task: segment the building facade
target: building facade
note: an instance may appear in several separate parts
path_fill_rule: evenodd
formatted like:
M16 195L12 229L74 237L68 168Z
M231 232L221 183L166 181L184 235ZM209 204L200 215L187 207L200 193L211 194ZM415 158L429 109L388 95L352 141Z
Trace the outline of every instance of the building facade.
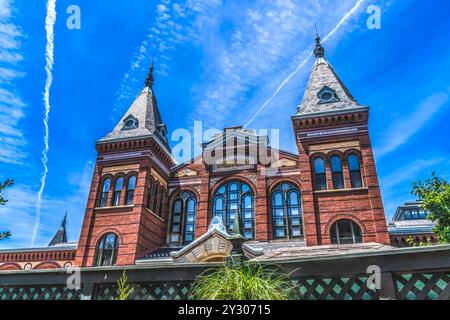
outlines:
M315 53L316 60L302 100L291 120L298 150L298 154L272 148L267 136L259 135L253 130L238 126L225 129L203 145L202 154L184 164L175 164L167 137L167 129L162 119L153 88L153 64L143 89L112 131L95 144L98 153L80 236L72 264L82 267L121 265L132 265L141 259L173 251L183 252L194 242L209 237L208 227L214 217L219 217L225 228L224 232L230 232L236 217L241 216L243 235L254 254L258 245L288 246L293 247L342 246L361 243L376 243L386 245L390 243L368 128L369 108L358 103L325 58L325 51L317 35ZM221 241L212 239L204 243L205 249L222 246ZM3 257L0 251L0 267L15 262Z
M388 226L388 230L390 238L391 245L397 247L415 246L423 244L438 243L438 237L433 232L433 228L435 227L435 223L427 219L429 212L422 208L423 201L416 200L418 201L408 202L403 205L398 207L392 221Z

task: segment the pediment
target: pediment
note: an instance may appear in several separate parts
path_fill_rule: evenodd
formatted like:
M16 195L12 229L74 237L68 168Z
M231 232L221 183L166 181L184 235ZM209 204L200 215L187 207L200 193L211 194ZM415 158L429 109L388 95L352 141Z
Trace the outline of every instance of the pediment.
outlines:
M176 173L175 176L176 177L178 178L187 177L197 176L198 174L198 172L194 170L188 168L184 168Z

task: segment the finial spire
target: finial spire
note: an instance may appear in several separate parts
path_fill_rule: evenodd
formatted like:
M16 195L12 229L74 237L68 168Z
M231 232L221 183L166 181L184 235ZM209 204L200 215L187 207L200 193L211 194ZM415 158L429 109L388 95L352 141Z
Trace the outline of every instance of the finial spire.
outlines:
M153 88L152 87L154 83L154 77L153 73L154 69L154 62L152 58L152 61L147 78L146 77L145 86L151 88Z
M65 227L66 226L67 218L67 210L66 210L63 220L61 224L62 227Z
M315 26L316 32L316 36L315 40L316 42L316 46L314 50L314 54L316 58L323 58L325 54L325 50L321 44L320 37L317 30L317 26Z

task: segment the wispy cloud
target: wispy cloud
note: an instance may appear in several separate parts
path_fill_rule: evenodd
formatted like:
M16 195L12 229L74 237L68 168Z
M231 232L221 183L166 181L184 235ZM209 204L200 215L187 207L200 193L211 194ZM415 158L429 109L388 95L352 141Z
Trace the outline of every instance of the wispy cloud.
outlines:
M197 106L192 113L191 119L203 119L206 126L222 127L238 114L247 117L252 114L261 112L261 97L272 97L262 105L266 106L284 86L302 67L311 56L311 47L314 37L314 23L318 23L321 30L333 30L328 37L334 34L337 30L359 6L363 0L338 2L324 1L284 1L278 0L254 3L245 11L235 17L230 36L215 35L216 41L208 44L219 49L211 50L210 61L205 68L210 76L206 78L209 84L199 92L195 102ZM289 94L291 102L295 101L297 93L293 92ZM276 93L267 95L268 90Z
M41 219L46 222L40 225L34 245L37 246L46 246L58 228L65 212L67 209L68 217L67 230L69 241L76 241L78 240L87 200L94 166L93 162L88 162L81 171L68 175L66 184L71 187L66 192L64 196L53 196L47 195L42 198L42 206ZM5 190L5 197L9 200L8 205L1 208L0 213L1 228L4 230L9 230L13 235L11 239L0 242L0 248L23 247L29 246L30 242L30 233L29 231L33 229L34 225L35 191L28 186L22 184L18 184L11 188Z
M136 49L130 64L129 70L124 74L119 88L116 94L116 99L113 113L116 116L126 108L131 98L135 96L139 86L139 83L143 84L151 60L154 59L157 63L156 74L163 76L168 76L169 68L168 64L176 52L177 47L187 43L196 41L198 37L199 32L203 27L205 19L209 19L208 13L215 9L221 4L221 0L182 0L178 1L160 0L156 6L156 16L154 22L150 28L147 36Z
M379 144L375 149L375 153L378 159L394 151L398 148L407 143L410 138L426 125L429 120L441 110L449 101L449 92L438 92L429 96L422 101L415 107L410 109L415 111L409 114L403 114L401 118L391 122L394 123L384 131L387 133L379 140Z
M23 55L21 49L21 40L23 36L21 29L14 22L13 0L0 0L0 105L0 162L11 164L21 164L27 155L25 149L26 141L20 128L19 123L24 116L24 111L26 105L21 98L16 87L16 80L26 75L20 68L18 64L23 60Z
M281 83L275 91L262 105L250 119L245 125L245 127L251 124L254 120L263 110L278 94L285 86L303 67L313 55L313 51L311 51L305 59L298 65L296 69L287 76ZM330 39L349 18L357 11L361 4L365 0L358 0L352 8L347 12L345 14L333 29L323 38L322 42L324 43Z
M56 0L47 0L47 13L45 21L46 39L47 39L46 50L46 63L45 70L47 75L44 91L44 101L45 111L43 121L45 130L44 137L44 148L42 152L42 158L43 170L40 181L40 188L37 195L36 206L36 214L35 214L33 231L31 239L31 244L33 246L38 232L40 221L40 215L42 198L45 187L46 180L48 172L48 162L49 140L49 114L51 109L50 100L50 90L52 85L53 79L54 49L54 27L56 20Z

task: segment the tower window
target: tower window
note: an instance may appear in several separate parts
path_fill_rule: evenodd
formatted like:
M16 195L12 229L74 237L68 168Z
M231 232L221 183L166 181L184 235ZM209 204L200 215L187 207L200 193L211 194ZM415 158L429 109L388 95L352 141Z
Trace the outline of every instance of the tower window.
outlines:
M339 220L333 224L330 230L330 236L332 244L349 244L362 243L362 236L360 227L352 221L347 219L342 219L344 220Z
M332 156L330 160L331 162L332 177L334 190L335 189L343 189L344 187L344 182L343 175L341 158L339 156L335 155L336 156Z
M361 188L362 186L362 180L361 175L360 164L358 156L355 154L350 154L347 159L349 172L350 174L351 187L354 188Z
M108 178L103 181L103 183L101 195L99 206L102 207L106 207L107 203L108 195L110 188L111 184L111 180L112 179Z
M115 185L113 198L112 205L115 206L119 206L120 204L120 198L121 192L123 185L123 179L124 178L120 177L116 179Z
M323 159L324 158L318 157L314 159L314 169L315 189L318 190L326 190L327 188L326 180L325 167L325 163Z
M133 129L138 127L138 120L134 117L130 115L124 121L123 130L126 130Z
M128 181L126 196L126 205L130 205L133 204L134 193L136 185L136 176L131 176Z
M319 102L320 103L327 103L340 101L340 100L335 91L327 86L326 86L320 90L318 94Z
M118 248L119 244L117 235L113 233L110 233L103 236L97 245L94 262L94 266L111 266L116 263Z

